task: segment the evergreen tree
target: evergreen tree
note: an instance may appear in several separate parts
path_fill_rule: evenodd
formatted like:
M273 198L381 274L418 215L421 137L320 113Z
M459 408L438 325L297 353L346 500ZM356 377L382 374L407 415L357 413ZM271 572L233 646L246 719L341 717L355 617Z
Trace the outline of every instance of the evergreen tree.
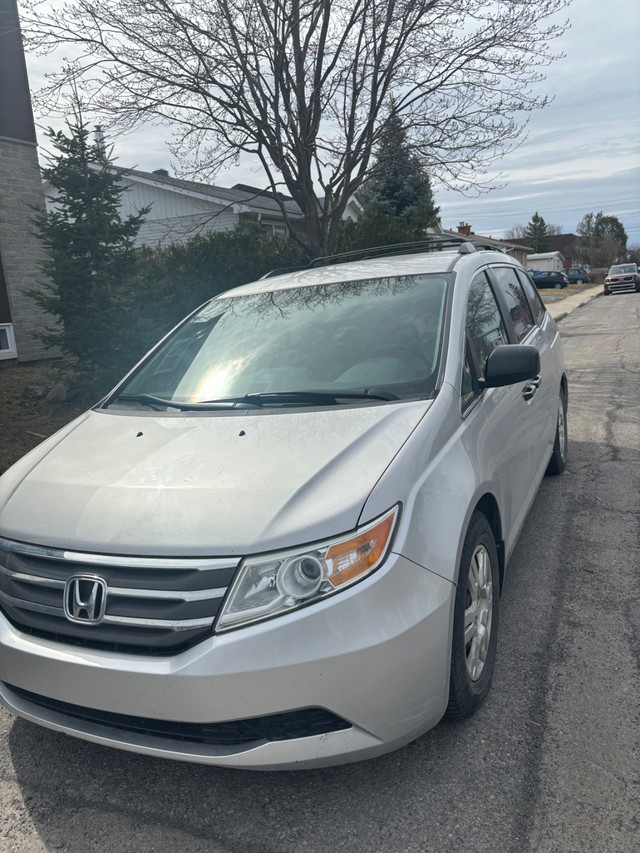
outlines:
M547 224L542 216L536 211L527 226L525 232L524 237L533 250L533 254L543 253L548 251L549 247L549 232Z
M379 213L412 227L423 229L439 223L439 207L435 206L430 178L420 162L407 138L407 132L399 116L392 113L386 123L378 145L372 175L364 184L358 194L364 208L365 216L377 217Z
M82 370L108 369L118 363L118 353L114 351L121 322L125 282L135 263L134 242L149 207L121 221L119 212L122 194L127 190L122 181L124 172L114 168L111 153L100 143L90 141L90 133L79 112L67 123L68 133L48 129L47 134L55 150L42 174L57 192L54 209L37 213L33 220L37 232L47 250L48 258L42 266L47 279L41 291L31 291L30 295L41 307L58 318L58 329L44 334L45 342L77 357Z

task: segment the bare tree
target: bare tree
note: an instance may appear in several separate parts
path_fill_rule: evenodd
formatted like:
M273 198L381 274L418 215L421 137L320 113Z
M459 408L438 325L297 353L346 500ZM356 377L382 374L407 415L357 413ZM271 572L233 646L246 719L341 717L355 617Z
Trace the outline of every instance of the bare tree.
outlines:
M618 261L624 261L627 256L627 249L628 235L620 219L613 215L605 215L602 210L597 213L588 213L579 222L576 229L578 237L578 252L582 261L594 267L605 267Z
M523 224L519 223L514 225L508 229L504 233L504 239L508 241L511 240L517 240L522 241L526 239L527 226Z
M64 111L64 92L72 80L80 88L85 104L116 128L130 129L153 120L168 122L177 130L173 151L188 172L211 175L243 154L255 156L273 193L284 186L304 213L304 231L296 231L282 203L282 213L294 237L311 254L330 252L345 205L370 170L371 152L390 116L400 119L417 156L436 181L463 189L476 185L493 158L519 142L530 111L546 106L547 97L538 93L543 70L554 58L549 45L566 27L553 17L569 0L511 0L500 4L487 0L319 0L73 0L59 8L37 0L27 0L23 26L29 48L47 52L66 47L75 57L54 73L41 95L49 112L54 101Z

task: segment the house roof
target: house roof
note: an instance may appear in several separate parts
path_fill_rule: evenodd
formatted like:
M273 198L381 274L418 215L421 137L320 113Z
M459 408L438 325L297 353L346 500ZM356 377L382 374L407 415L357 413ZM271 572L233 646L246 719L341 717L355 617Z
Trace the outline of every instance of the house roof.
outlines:
M551 259L558 258L564 260L564 255L559 251L552 251L552 252L528 254L528 260L536 260Z
M467 235L463 234L457 231L442 229L442 234L448 236L460 237L465 236L469 239L483 242L495 246L500 249L507 250L530 251L531 247L518 243L495 239L495 238L478 235L473 232Z
M231 188L226 188L206 183L186 180L172 177L160 170L153 172L146 172L135 169L124 170L128 179L137 179L145 183L149 183L164 189L207 199L214 203L226 205L241 205L248 211L253 211L267 214L272 213L281 216L281 207L279 202L270 191L239 184ZM289 215L294 218L302 218L302 213L297 203L289 197L279 193L279 197Z

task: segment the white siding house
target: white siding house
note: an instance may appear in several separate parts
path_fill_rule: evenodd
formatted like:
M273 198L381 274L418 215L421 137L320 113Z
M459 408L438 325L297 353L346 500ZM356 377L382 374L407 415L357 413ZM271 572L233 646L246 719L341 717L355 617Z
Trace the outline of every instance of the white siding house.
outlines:
M227 188L173 178L163 169L150 173L129 169L121 180L127 191L122 194L122 218L126 217L147 206L151 207L140 230L137 241L138 245L162 246L177 242L183 242L199 234L233 229L244 216L257 217L261 225L275 235L286 235L287 229L280 204L272 193L240 184ZM287 196L279 195L293 224L303 222L303 216L297 204ZM345 218L357 219L361 209L355 197L348 203ZM55 191L45 183L45 194L49 208L55 206Z
M541 271L558 271L564 269L564 255L558 251L545 253L531 254L527 255L527 264L529 269L537 269Z

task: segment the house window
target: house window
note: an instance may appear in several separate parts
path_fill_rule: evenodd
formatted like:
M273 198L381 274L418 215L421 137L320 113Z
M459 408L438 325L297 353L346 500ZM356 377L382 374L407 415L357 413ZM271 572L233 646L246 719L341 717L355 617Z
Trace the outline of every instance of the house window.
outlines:
M15 342L12 325L10 324L0 324L0 359L12 358L16 356Z
M283 237L287 235L287 227L283 224L276 223L263 222L262 227L266 229L272 236Z

